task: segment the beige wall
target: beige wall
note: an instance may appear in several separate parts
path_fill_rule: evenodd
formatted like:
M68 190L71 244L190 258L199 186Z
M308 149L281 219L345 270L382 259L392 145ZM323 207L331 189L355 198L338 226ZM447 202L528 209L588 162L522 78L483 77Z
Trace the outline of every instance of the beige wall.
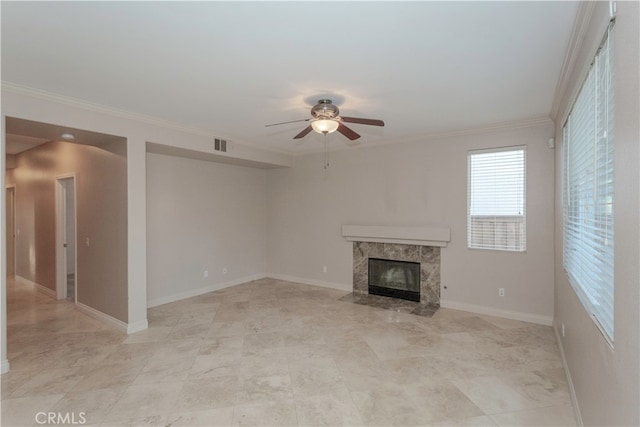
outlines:
M352 245L341 236L341 225L346 224L383 225L423 225L451 227L451 243L442 252L442 292L442 299L450 305L505 314L523 315L527 319L550 324L553 311L553 150L547 149L546 142L553 134L553 126L550 122L539 126L429 141L329 152L330 168L323 172L323 155L308 155L295 158L293 168L269 170L269 214L268 263L271 273L347 289L352 287ZM470 250L466 246L467 174L467 150L515 145L527 145L527 253ZM331 144L344 144L343 138L330 136ZM499 287L507 289L505 298L498 297ZM327 266L328 272L322 273L322 266Z
M617 2L618 13L614 32L616 88L615 152L615 236L614 309L615 346L611 350L571 287L562 265L562 186L561 177L562 155L562 126L568 113L572 96L578 90L590 63L603 36L609 19L608 2L597 2L582 47L577 53L576 67L571 74L569 87L564 95L556 125L556 138L558 145L556 156L556 259L555 326L560 330L565 326L565 336L560 339L566 359L581 417L585 425L640 425L640 357L640 328L639 219L639 141L640 129L638 124L640 91L639 86L639 7L637 2Z
M147 272L148 281L147 296L149 305L153 306L250 280L266 271L266 170L147 153ZM204 277L204 270L208 270L208 277ZM223 274L223 268L227 268L227 273Z
M14 155L5 155L6 161L5 165L6 169L11 169L15 168L16 158L16 156Z
M55 179L61 175L75 173L77 190L77 236L81 244L77 245L77 294L79 302L127 323L127 198L126 145L124 140L101 148L62 142L51 142L17 155L17 168L7 171L7 183L14 183L16 187L16 242L16 274L55 291L56 282L55 247ZM85 245L86 238L90 239L90 246Z

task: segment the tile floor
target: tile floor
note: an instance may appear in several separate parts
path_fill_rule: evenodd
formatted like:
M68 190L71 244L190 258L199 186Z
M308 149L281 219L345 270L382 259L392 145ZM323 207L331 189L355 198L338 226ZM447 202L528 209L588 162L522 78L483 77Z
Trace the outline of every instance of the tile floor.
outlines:
M340 425L412 426L487 425L576 425L554 335L550 327L442 309L429 318L339 301L345 292L265 278L148 310L150 329L126 336L78 312L70 301L55 301L25 284L8 281L8 350L12 371L2 376L2 426L37 426L36 412L51 412L66 415L68 424L85 419L85 425L115 426Z

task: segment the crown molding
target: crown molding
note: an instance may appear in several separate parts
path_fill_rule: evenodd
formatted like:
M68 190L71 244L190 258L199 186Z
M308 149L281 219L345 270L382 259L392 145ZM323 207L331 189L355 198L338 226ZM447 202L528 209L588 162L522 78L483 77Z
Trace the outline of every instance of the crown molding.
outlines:
M390 142L413 142L434 140L462 136L470 135L485 134L508 130L518 129L553 124L553 120L546 116L542 117L537 117L521 120L507 122L497 123L471 128L447 131L436 133L430 133L419 136L396 140Z
M210 138L218 138L225 139L232 143L265 151L288 155L289 153L285 151L273 149L267 149L263 146L246 142L233 137L217 134L198 128L186 125L181 123L119 109L95 103L80 99L46 91L2 80L1 87L2 92L12 93L81 109L132 121L182 132L192 135Z
M179 123L118 109L72 97L66 96L10 82L2 81L2 91L32 97L38 99L57 103L119 118L127 119L133 121L172 129L200 136L210 137L215 135L200 129L183 125Z
M233 143L265 151L286 155L297 156L321 153L323 149L306 150L302 152L297 152L293 150L282 150L270 148L232 138L214 134L199 128L191 127L180 123L118 109L72 97L66 96L2 80L1 88L2 92L8 92L43 100L115 117L183 132L188 134L210 138L218 138L227 139ZM524 128L554 123L549 117L537 117L528 119L501 123L497 123L479 127L465 129L423 134L407 138L393 139L387 139L371 143L367 143L367 147L372 147L404 143L421 142L467 135L489 133L506 130ZM342 144L341 146L331 149L330 151L353 149L353 145Z
M583 43L596 5L595 1L582 1L579 5L567 48L556 87L550 115L553 120L557 120L557 116L559 112L560 105L566 93L571 75L576 65L578 54Z
M390 139L368 143L366 147L375 147L398 144L432 141L462 136L488 134L502 131L520 129L545 125L553 125L555 122L548 117L536 117L528 119L501 123L497 123L479 127L423 134L406 138L394 139ZM323 148L311 151L299 152L294 152L288 153L294 156L299 156L311 154L316 154L324 152ZM341 146L334 148L328 151L338 151L352 149L357 145L342 144Z

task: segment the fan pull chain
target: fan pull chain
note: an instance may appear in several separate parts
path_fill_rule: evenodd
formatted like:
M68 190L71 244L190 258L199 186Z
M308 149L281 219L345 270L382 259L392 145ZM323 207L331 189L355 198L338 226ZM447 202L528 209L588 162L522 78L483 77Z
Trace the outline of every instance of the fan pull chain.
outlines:
M328 156L327 143L327 134L328 133L324 132L324 170L327 170L329 166Z

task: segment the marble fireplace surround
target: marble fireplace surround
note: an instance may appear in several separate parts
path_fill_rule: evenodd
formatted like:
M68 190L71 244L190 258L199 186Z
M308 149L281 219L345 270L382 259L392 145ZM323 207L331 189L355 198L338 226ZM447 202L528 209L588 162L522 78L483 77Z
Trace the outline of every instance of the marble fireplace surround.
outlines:
M420 263L421 278L420 285L420 304L439 307L440 301L440 281L441 247L446 247L450 239L450 230L445 228L407 227L363 226L355 226L343 225L342 230L343 236L348 240L353 242L353 294L368 294L368 258L377 258Z

